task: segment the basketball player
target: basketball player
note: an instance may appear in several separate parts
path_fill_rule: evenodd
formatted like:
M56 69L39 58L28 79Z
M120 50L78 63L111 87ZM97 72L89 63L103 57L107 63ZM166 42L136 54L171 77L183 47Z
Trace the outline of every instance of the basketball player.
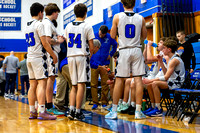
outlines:
M27 65L30 82L30 88L28 93L28 97L30 110L30 115L29 119L38 119L36 118L43 120L54 120L57 118L54 116L52 116L45 111L45 96L46 86L48 75L46 59L47 59L46 55L46 51L50 54L53 59L53 64L57 63L57 58L55 54L51 48L49 43L46 40L43 24L39 21L43 19L43 16L44 6L39 3L35 3L30 7L30 11L32 18L33 19L27 22L27 26L25 32L26 37L26 41L28 45ZM39 114L38 116L37 111L35 108L35 103L36 99L38 99L39 107Z
M85 18L86 18L87 8L84 4L80 3L74 6L74 12L76 16L76 17L75 21L70 23L66 26L65 33L65 35L68 47L67 55L70 75L72 82L72 88L70 94L70 112L68 116L72 121L72 119L79 120L84 118L83 114L80 110L85 89L85 82L89 79L90 75L89 70L90 70L89 65L89 53L91 57L93 53L93 43L94 33L92 27L88 24L84 22ZM75 110L75 104L76 106L76 113ZM87 40L89 44L89 46L88 47Z
M64 38L60 36L57 36L57 33L56 28L53 23L52 21L57 19L58 15L58 14L60 11L59 7L54 3L49 3L45 8L46 17L43 21L44 29L45 29L45 33L47 40L51 45L53 50L57 57L58 60L58 54L60 51L60 42L61 44L64 40ZM64 113L58 111L57 109L53 108L53 83L54 85L55 78L58 74L58 63L54 64L53 63L52 57L48 54L47 58L48 64L48 76L49 76L47 81L46 96L46 100L47 102L46 107L48 112L52 114L59 115L63 115Z
M145 21L143 17L133 12L133 8L135 5L135 0L121 0L122 3L125 11L117 14L114 16L113 23L111 30L111 38L115 38L117 33L117 29L118 29L119 37L119 54L117 70L115 86L114 87L113 100L112 111L108 113L105 117L105 118L112 119L117 119L117 106L119 99L123 93L122 93L124 86L125 79L130 77L130 71L132 71L132 75L133 75L136 87L136 106L135 117L136 119L140 119L145 118L145 115L142 113L141 108L143 93L142 75L146 74L145 73L145 67L144 58L141 49L140 38L145 39L147 36L147 31L145 25Z

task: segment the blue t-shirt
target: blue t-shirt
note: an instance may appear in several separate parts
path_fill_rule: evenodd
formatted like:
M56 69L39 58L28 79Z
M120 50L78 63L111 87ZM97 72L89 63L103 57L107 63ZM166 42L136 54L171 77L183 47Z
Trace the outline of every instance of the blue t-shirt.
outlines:
M93 57L96 63L102 66L104 65L108 65L110 64L110 60L107 60L108 56L110 55L112 57L116 51L117 49L117 42L113 39L111 38L110 34L107 33L105 36L106 37L100 38L99 36L99 32L98 32L96 33L95 34L95 39L97 39L101 42L101 46L100 48L93 56L95 55L95 57ZM112 45L112 49L110 52L110 48Z

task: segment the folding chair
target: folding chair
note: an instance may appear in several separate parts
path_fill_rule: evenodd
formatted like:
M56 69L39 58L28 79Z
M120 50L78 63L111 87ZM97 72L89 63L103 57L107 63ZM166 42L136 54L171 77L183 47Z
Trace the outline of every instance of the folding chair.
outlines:
M199 88L200 78L200 69L198 69L194 71L191 76L191 80L193 80L193 83L191 87L189 88L191 89L184 89L180 88L178 89L174 89L176 94L181 94L182 96L185 95L185 97L178 106L178 107L175 112L173 116L173 118L177 115L181 108L182 108L182 110L177 119L178 122L181 118L182 121L183 119L186 114L190 109L190 113L192 113L192 116L189 122L189 123L193 123L192 122L197 114L199 110L199 104L196 108L194 107L194 108L194 113L192 108L191 108L191 104L192 104L193 104L193 107L194 105L194 103L193 103L197 98L199 102L200 90L195 90ZM190 102L192 103L190 104Z
M171 92L171 94L172 98L169 99L170 101L168 109L165 115L166 116L167 116L171 115L181 102L182 97L181 96L181 95L177 93L176 94L174 90L175 90L174 88ZM186 88L190 88L192 85L190 78L190 76L191 76L189 72L186 71L185 76L185 80L181 88L183 89Z

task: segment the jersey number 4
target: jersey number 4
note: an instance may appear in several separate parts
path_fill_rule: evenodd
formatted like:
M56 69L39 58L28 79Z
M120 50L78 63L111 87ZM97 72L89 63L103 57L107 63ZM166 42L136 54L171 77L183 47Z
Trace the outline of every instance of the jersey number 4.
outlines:
M76 48L81 48L82 47L81 42L82 44L81 38L81 34L78 34L75 38L75 34L71 33L69 33L69 39L70 39L68 43L68 47L70 48L74 46L74 43L77 44Z
M135 36L135 25L131 24L127 24L125 27L125 37L128 38L134 38Z
M28 47L33 46L35 45L35 41L34 34L32 31L31 33L24 35L26 36L26 40Z

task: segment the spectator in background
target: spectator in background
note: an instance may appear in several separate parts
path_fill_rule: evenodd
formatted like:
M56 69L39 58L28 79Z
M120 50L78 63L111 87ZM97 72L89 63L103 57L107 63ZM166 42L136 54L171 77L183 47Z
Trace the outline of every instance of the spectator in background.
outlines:
M6 58L2 55L0 55L0 69L3 65L3 60Z
M66 110L64 106L67 105L68 105L69 97L68 98L69 93L68 93L72 86L70 75L69 73L68 62L66 55L67 55L67 45L65 40L64 42L60 44L61 51L60 52L58 55L59 59L58 66L59 70L58 68L58 77L56 79L56 84L57 88L55 102L54 100L54 105L58 110L62 111ZM67 104L66 102L67 100Z
M24 97L25 93L25 90L24 85L26 84L27 93L28 93L29 87L30 86L29 83L29 78L28 74L27 63L26 64L27 60L27 54L24 54L24 60L19 63L20 74L21 86L21 95L19 96Z
M185 38L185 32L183 31L177 31L176 34L178 40L179 40L177 52L180 56L184 63L185 69L187 71L191 73L194 71L196 64L196 59L193 48L190 41L186 41ZM192 59L192 63L191 62ZM191 66L192 65L192 68Z
M107 65L107 67L110 63L110 60L116 51L117 47L117 42L113 39L111 38L109 33L107 33L108 31L108 27L104 25L102 25L99 30L95 35L95 39L97 39L100 41L101 45L100 49L92 56L95 56L95 62L101 66ZM108 77L106 69L96 68L91 68L91 86L92 100L94 104L92 108L92 109L96 109L97 108L99 104L97 90L98 92L98 78L100 73L101 81L101 88L102 86L101 93L101 101L102 107L106 107L108 103L108 95L109 87L107 83ZM110 48L112 45L112 49L110 52Z
M15 83L16 81L17 71L19 64L19 59L15 56L14 55L14 51L11 51L10 54L10 56L7 56L4 61L3 64L4 73L6 68L6 82L5 93L5 97L6 97L10 96L8 94L9 89L10 90L11 98L14 98Z
M0 67L0 96L3 96L5 91L5 86L6 82L5 73L3 70L3 67Z

